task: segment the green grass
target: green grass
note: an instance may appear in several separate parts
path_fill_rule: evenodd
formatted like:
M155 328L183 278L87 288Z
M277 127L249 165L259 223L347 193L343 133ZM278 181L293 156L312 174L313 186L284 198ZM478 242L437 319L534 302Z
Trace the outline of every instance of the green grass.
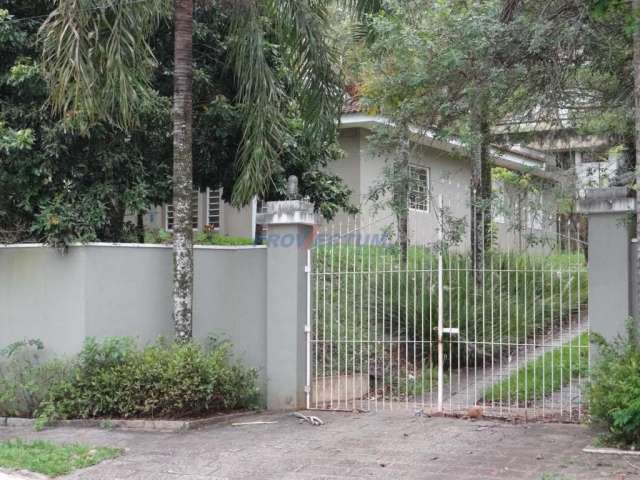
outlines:
M507 378L484 392L484 399L488 402L504 402L523 403L541 399L545 396L557 391L563 386L567 385L571 379L580 376L587 377L589 341L588 333L584 333L570 342L548 352L514 372Z
M57 445L51 442L43 441L26 442L19 439L0 442L0 467L17 470L26 470L54 477L67 474L75 470L85 468L99 463L105 460L114 458L122 454L120 449L106 447L98 447L94 448L78 444L68 445Z
M360 351L375 348L377 340L420 341L405 359L412 363L413 355L434 360L438 305L437 272L437 256L427 248L410 248L406 260L402 260L399 250L392 246L318 246L313 252L313 292L312 303L316 319L313 334L318 343L318 356L322 359L333 355L333 363L350 367L354 359L366 368L368 359L362 360ZM587 304L588 278L584 256L579 253L532 254L526 255L494 252L486 255L484 272L480 272L475 280L468 256L453 254L444 258L444 288L445 326L459 328L461 344L454 342L447 346L445 357L454 367L478 364L504 355L509 347L546 332L550 326L575 322L577 311ZM343 372L338 366L333 373Z
M217 246L250 246L255 244L253 238L225 235L209 230L199 231L194 233L194 245ZM153 228L145 230L144 237L144 243L149 244L168 244L172 242L173 238L172 232L163 229Z

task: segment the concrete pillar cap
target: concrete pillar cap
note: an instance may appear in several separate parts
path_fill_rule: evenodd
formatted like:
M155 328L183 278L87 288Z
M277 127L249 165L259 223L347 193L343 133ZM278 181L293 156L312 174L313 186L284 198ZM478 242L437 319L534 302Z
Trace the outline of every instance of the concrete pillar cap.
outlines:
M286 200L280 201L267 202L265 207L257 216L257 223L265 225L291 224L316 225L320 222L314 210L314 205L310 202L306 200Z
M635 199L628 187L612 187L608 188L586 189L582 198L578 199L577 212L585 214L626 212L635 211Z

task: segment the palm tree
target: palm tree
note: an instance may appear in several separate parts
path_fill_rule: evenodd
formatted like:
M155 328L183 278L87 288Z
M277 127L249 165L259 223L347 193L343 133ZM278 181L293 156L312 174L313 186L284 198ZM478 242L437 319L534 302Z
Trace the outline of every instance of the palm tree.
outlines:
M634 86L633 90L634 104L634 122L635 144L636 192L636 238L640 238L640 187L640 154L640 28L638 21L640 18L640 0L632 0L631 6L633 15L635 19L633 34L633 70ZM637 249L636 269L638 270L635 275L640 275L640 248ZM635 290L636 300L640 301L640 281Z
M181 342L192 338L193 255L193 242L191 194L193 186L192 135L192 62L193 0L176 0L174 19L175 24L173 118L173 202L174 216L173 239L174 272L173 285L173 313L176 338Z
M41 27L40 36L43 47L43 68L50 87L52 107L75 127L84 128L97 121L106 120L126 130L135 124L139 102L156 100L148 79L156 63L148 42L159 21L173 13L175 28L173 122L174 161L173 184L174 224L174 317L176 336L179 340L190 339L192 330L193 264L190 195L192 184L191 132L192 40L193 0L163 0L56 0L56 7ZM256 195L266 191L274 173L286 131L284 107L290 99L289 90L294 91L308 135L322 135L329 129L333 129L341 108L342 90L333 50L327 40L329 0L248 0L235 3L230 58L238 84L239 100L245 111L244 131L237 158L239 175L231 199L237 205L246 204ZM379 6L379 0L341 0L341 8L360 13ZM277 73L284 63L290 73L291 89L284 89Z

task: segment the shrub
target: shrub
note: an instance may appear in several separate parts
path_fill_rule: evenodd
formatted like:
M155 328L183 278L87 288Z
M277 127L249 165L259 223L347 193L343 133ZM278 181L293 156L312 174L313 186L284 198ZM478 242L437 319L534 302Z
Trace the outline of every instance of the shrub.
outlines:
M66 418L90 418L167 417L171 418L203 415L215 411L244 408L254 405L257 399L256 374L254 370L244 368L232 361L229 344L212 341L205 347L192 343L180 344L161 341L139 350L131 338L110 338L99 342L94 339L87 340L69 379L52 385L49 398L39 412L45 419Z
M40 361L40 353L43 349L43 343L37 340L29 340L14 343L0 352L0 416L21 417L33 417L35 412L48 395L49 385L63 381L68 377L70 369L69 363L61 360L48 361L44 363Z
M158 228L149 228L145 230L144 237L144 244L166 244L171 243L172 239L172 233L166 230Z
M194 245L209 245L240 246L253 245L254 241L250 238L244 237L223 235L217 232L211 226L206 225L203 230L194 233ZM145 243L154 244L167 244L172 242L172 232L162 229L154 228L150 228L145 231L144 239Z
M607 434L603 437L606 443L622 446L640 447L640 347L637 327L629 320L627 338L618 338L611 344L606 343L603 339L599 339L598 361L593 369L591 381L587 391L593 423L607 428Z
M211 226L205 226L204 230L196 233L194 239L194 244L199 245L217 245L236 246L253 245L254 241L250 238L234 236L226 236L214 231Z

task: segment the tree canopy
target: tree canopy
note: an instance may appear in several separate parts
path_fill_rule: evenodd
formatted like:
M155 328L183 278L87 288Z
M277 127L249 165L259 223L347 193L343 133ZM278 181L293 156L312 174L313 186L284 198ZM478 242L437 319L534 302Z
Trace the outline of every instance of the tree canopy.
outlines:
M38 29L52 8L47 2L0 2L0 128L0 189L7 194L0 199L0 241L43 240L57 245L79 240L134 241L139 235L135 225L124 223L124 212L139 213L171 199L171 145L170 102L173 78L173 30L169 21L163 19L148 42L154 65L142 100L136 104L135 118L126 132L109 121L93 122L86 118L52 116L47 100L51 91L41 64L41 47L37 40ZM239 102L234 70L230 68L228 55L231 14L229 4L215 3L197 6L194 12L194 128L193 136L194 184L198 189L224 187L224 197L229 202L240 171L235 161L248 113ZM320 132L312 131L302 112L303 99L293 99L278 106L286 109L277 162L272 165L272 180L265 185L264 199L276 199L284 197L287 175L299 175L302 194L309 196L321 213L330 218L340 209L350 210L349 190L339 178L326 172L324 166L342 156L337 144L335 123ZM294 90L289 69L282 63L277 80L282 89ZM279 62L277 52L270 46L270 61Z

